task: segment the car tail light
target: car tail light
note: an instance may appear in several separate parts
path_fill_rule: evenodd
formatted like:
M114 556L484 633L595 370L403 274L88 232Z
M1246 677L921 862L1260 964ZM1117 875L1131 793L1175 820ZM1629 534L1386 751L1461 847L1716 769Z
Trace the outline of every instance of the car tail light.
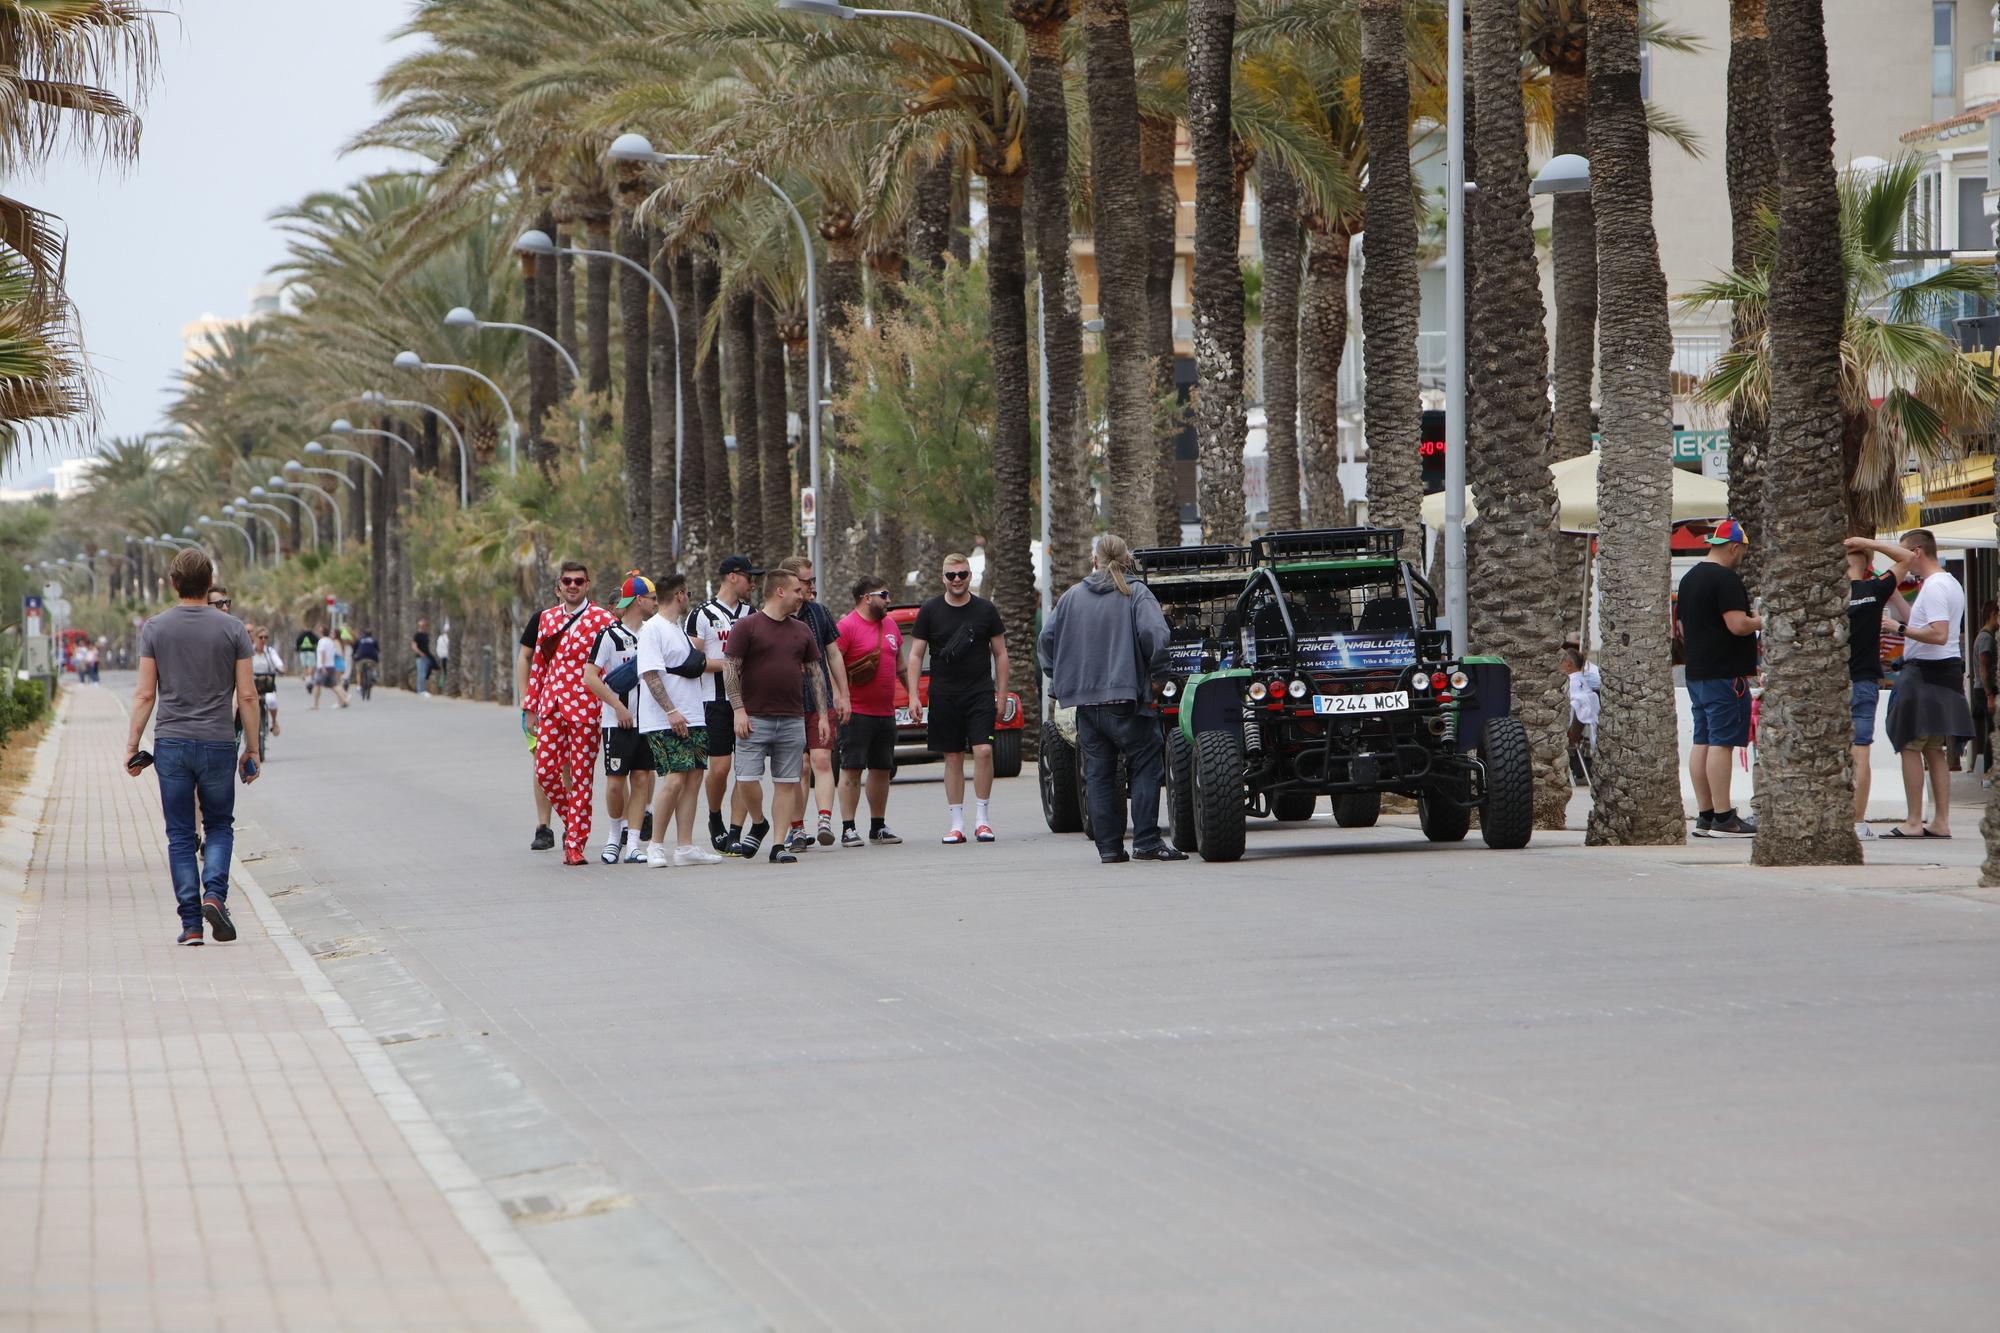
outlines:
M1450 681L1444 672L1437 672L1432 675L1430 682L1432 688L1436 690L1444 690Z
M1413 674L1410 683L1412 689L1416 691L1422 691L1429 687L1430 679L1420 671Z
M1454 690L1462 690L1466 688L1469 682L1469 676L1461 669L1452 671L1449 682Z
M1305 697L1308 691L1307 683L1300 679L1294 679L1287 688L1287 694L1294 699L1300 699Z
M1249 684L1247 692L1249 698L1255 701L1262 701L1268 696L1268 686L1262 680L1254 680Z

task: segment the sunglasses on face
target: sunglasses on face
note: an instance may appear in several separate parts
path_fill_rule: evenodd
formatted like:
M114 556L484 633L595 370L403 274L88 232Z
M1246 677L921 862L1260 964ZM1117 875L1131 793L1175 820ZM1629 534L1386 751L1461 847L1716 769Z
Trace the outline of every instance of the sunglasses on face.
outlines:
M590 581L588 577L564 577L559 580L562 587L587 587Z
M217 608L226 608L230 607L232 603L229 599L214 599L209 602L209 606Z
M889 593L885 590L877 590L863 594L869 598L876 598L887 599Z
M969 580L970 576L970 570L963 571L947 571L943 573L943 579L950 581L960 581Z

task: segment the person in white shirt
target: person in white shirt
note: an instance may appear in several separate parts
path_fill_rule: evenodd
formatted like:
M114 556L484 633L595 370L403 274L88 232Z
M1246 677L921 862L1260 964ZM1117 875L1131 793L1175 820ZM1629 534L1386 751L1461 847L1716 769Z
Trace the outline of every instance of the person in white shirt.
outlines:
M315 684L312 708L316 711L320 704L320 693L329 688L333 690L340 709L348 707L347 693L341 681L340 660L340 645L335 635L329 633L320 637L315 648Z
M1899 544L1863 538L1847 538L1847 550L1879 552L1923 579L1912 603L1894 597L1883 619L1884 631L1904 636L1903 660L1883 726L1901 760L1907 805L1907 819L1888 833L1891 838L1951 838L1949 819L1949 759L1954 740L1971 737L1975 731L1965 693L1961 639L1966 596L1960 584L1939 562L1934 534L1922 528L1905 531ZM1923 821L1923 792L1927 772L1935 811L1928 825Z
M661 775L652 813L656 839L647 850L647 864L658 867L720 863L724 857L694 841L694 820L708 758L709 729L706 724L704 680L708 658L702 640L690 637L682 627L689 603L686 575L675 574L662 581L658 612L640 630L637 661L641 685L638 721ZM670 816L678 820L679 843L669 856L665 841Z
M729 629L755 609L750 599L754 579L763 575L745 555L729 555L719 563L715 597L687 615L681 625L691 639L703 644L708 661L702 687L704 716L689 721L701 721L707 729L709 762L705 782L708 811L709 845L719 852L739 840L746 811L741 790L732 791L729 824L723 823L722 804L733 762L735 737L733 710L725 694L723 673Z
M269 718L271 736L281 735L279 721L279 703L276 691L276 678L287 674L283 654L270 642L268 630L261 626L249 627L254 647L251 662L252 675L261 701ZM272 677L271 688L267 691L259 677Z
M610 689L605 677L636 657L638 631L658 607L654 582L634 571L627 574L614 605L621 619L605 626L594 641L584 667L585 688L602 702L600 721L606 779L606 811L611 828L600 858L604 864L617 864L621 858L635 864L645 861L640 829L652 796L656 764L638 729L633 711L638 690L621 695Z

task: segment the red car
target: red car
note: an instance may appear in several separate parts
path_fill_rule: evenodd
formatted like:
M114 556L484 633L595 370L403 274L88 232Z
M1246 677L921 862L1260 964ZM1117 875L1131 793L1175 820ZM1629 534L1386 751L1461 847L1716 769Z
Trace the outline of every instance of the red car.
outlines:
M1019 695L1010 690L998 718L992 738L995 776L1009 778L1021 773L1024 715ZM912 720L904 677L899 669L895 689L897 740L895 755L898 764L939 760L941 756L929 749L925 726ZM894 606L888 614L907 639L919 609L916 605ZM928 703L929 672L925 669L919 679L920 702Z

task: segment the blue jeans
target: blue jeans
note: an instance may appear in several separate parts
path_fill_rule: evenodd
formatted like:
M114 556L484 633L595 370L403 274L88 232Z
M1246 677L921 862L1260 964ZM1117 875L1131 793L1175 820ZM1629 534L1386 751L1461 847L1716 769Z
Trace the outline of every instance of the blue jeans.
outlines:
M1126 757L1130 778L1130 804L1134 852L1148 852L1163 846L1158 820L1159 793L1162 785L1164 744L1158 716L1150 711L1142 712L1131 702L1079 706L1077 710L1077 739L1084 759L1086 790L1096 844L1102 856L1121 852L1126 820L1117 792L1117 760L1121 753Z
M201 923L200 897L208 892L226 901L230 860L233 848L233 817L237 756L236 743L167 738L155 740L155 761L165 819L169 866L182 925L195 927ZM203 835L198 866L196 824L198 802Z
M1871 680L1851 682L1850 708L1853 725L1852 745L1856 747L1872 747L1876 730L1879 695L1879 682Z
M430 670L430 662L428 658L422 657L415 658L416 686L417 693L422 694L427 693L427 683Z
M1699 746L1743 747L1749 743L1752 703L1748 678L1688 680L1687 686L1693 718L1693 744Z

